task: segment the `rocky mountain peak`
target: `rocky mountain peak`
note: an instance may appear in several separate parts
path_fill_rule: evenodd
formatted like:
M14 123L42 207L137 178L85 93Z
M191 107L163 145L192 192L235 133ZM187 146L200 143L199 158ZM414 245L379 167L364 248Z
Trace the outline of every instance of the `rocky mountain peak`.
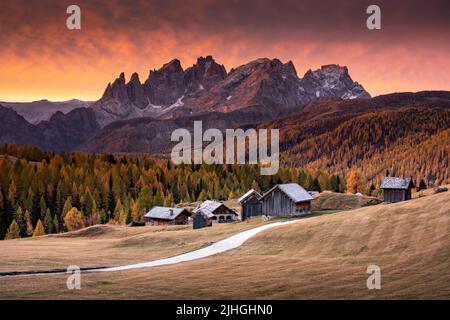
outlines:
M330 64L328 65L323 65L320 70L325 73L332 74L347 74L348 76L348 69L346 66L342 66L335 64Z
M166 106L175 103L184 93L185 89L184 72L178 59L175 59L163 65L163 67L158 70L150 71L149 77L144 84L144 90L145 94L149 99L152 104L160 106Z
M366 98L370 98L370 96L359 83L353 81L349 74L347 66L342 66L335 64L323 65L320 69L314 71L308 70L300 81L300 85L309 95L318 99L321 98L338 98L345 99Z
M127 96L125 82L125 75L123 71L119 76L113 83L109 83L102 97L103 100L114 99L116 99L121 101L125 101L127 100Z
M112 83L108 85L102 98L92 106L96 111L99 123L104 125L119 119L129 119L139 117L177 117L214 111L227 112L252 106L262 106L267 110L274 110L297 107L322 98L341 99L368 98L370 96L361 85L353 81L349 74L347 67L335 64L325 65L316 71L309 70L302 78L298 77L296 69L292 61L284 63L280 59L259 58L238 67L228 73L223 65L216 62L212 56L199 57L195 64L183 71L180 60L174 59L163 65L159 70L150 70L148 79L142 84L137 73L132 74L130 81L126 84L124 72Z
M224 66L219 64L214 60L212 56L208 56L204 57L199 57L196 64L186 70L185 74L186 92L191 95L199 92L197 91L206 91L210 89L213 85L222 80L226 78L227 74L226 70Z
M182 68L180 60L176 59L174 59L169 62L165 64L157 71L162 72L176 73L183 72L183 68Z
M130 80L129 84L130 83L137 83L141 84L138 73L134 72L131 77Z
M146 107L148 103L147 99L145 95L144 89L140 81L139 77L137 73L133 73L128 84L126 85L127 91L127 95L130 101L134 103L137 107L142 108Z

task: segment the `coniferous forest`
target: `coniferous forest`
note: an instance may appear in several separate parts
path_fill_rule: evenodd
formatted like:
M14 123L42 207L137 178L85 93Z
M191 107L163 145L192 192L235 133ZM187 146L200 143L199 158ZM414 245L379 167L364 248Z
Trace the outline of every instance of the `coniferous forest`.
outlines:
M18 147L14 144L0 145L0 239L22 237L61 232L101 223L127 224L133 221L140 221L148 210L155 205L163 205L167 206L209 199L225 200L237 198L251 188L263 191L278 183L297 182L309 190L331 190L342 192L346 190L346 183L344 177L319 171L305 171L293 168L279 170L278 174L271 176L261 176L259 167L248 165L173 165L170 160L155 159L147 156L102 154L98 155L77 153L58 154L42 151L34 147Z

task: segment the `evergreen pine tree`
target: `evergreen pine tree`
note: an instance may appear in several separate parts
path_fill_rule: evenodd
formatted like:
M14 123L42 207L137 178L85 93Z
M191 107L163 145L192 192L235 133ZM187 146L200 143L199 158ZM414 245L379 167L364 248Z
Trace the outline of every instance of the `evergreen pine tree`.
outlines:
M260 192L261 191L259 186L256 180L253 180L251 186L251 188L258 192Z
M369 196L373 196L373 194L376 189L375 185L372 183L374 182L372 182L370 187L368 193Z
M32 236L34 229L33 231L33 226L31 218L31 215L29 211L27 209L25 213L26 229L26 235L28 236Z
M153 203L155 206L159 206L163 205L163 200L159 191L157 191L153 199Z
M15 220L13 220L8 229L7 232L5 239L8 240L13 239L20 238L20 230L19 226Z
M25 219L25 216L21 207L19 206L17 210L16 209L15 219L19 227L21 237L25 237L27 234L27 227Z
M68 212L72 209L73 205L72 202L72 198L69 196L66 200L64 204L63 209L61 215L64 218Z
M46 209L46 213L44 217L44 224L45 232L48 234L53 233L53 220L50 211L50 209Z
M427 189L427 186L424 180L422 179L421 178L419 185L417 189L417 191L421 191L422 190Z
M45 231L44 227L40 219L38 221L35 229L32 236L34 237L41 236L46 234Z
M139 208L146 212L152 207L152 198L151 189L149 186L145 186L141 191L139 194L138 201L137 201Z
M316 177L313 181L312 191L316 191L320 192L322 191L318 180Z
M171 194L169 194L165 197L164 202L164 206L167 207L171 207L173 204L173 195Z
M117 202L114 211L114 220L117 222L119 222L122 214L123 214L124 211L122 203L119 197L117 200Z
M203 189L200 194L197 200L200 201L205 201L207 197L207 192Z
M115 208L116 202L113 190L113 185L112 176L110 173L108 184L109 184L108 195L108 210L110 214L111 215L113 215ZM111 218L111 216L109 217Z
M52 225L54 234L55 233L59 233L59 223L57 215L55 214L53 218Z
M40 212L40 218L43 219L44 219L47 212L47 206L45 200L43 196L41 196L39 204Z

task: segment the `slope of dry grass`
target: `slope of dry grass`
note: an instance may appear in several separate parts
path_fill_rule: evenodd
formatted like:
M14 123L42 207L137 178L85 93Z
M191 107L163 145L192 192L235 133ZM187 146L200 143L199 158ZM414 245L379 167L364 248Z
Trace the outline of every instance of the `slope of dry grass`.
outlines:
M348 194L338 193L327 191L325 191L313 197L316 199L312 203L312 210L346 210L360 208L366 206L375 205L383 202L375 197L371 197L363 195Z
M261 219L255 218L248 223L230 224L218 224L211 228L192 230L192 226L146 227L132 227L109 225L102 225L86 228L75 232L31 238L0 241L0 272L17 271L44 270L66 268L70 265L77 265L81 267L90 267L113 266L135 263L168 257L187 252L206 246L233 234L262 224Z
M411 299L419 298L450 299L450 191L401 203L368 207L305 219L295 224L281 227L261 233L236 250L201 260L169 266L110 273L82 274L82 289L78 291L67 290L65 284L66 276L40 276L31 278L0 278L0 298L39 298L76 299L87 298L98 299L107 298L130 299L168 299L172 298L211 299L217 298L232 299L295 299L388 298ZM367 267L372 264L379 265L382 275L382 290L367 290Z

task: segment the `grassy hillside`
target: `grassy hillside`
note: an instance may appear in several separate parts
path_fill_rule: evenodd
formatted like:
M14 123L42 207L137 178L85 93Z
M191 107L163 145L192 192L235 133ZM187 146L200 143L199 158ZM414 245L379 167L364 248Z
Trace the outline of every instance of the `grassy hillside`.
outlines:
M114 225L97 225L74 232L30 238L0 241L0 272L42 270L48 270L64 268L72 264L85 268L90 267L113 266L134 263L168 257L198 249L236 233L262 224L261 219L255 219L248 223L216 225L212 228L207 228L193 231L192 226L147 227L130 227Z
M326 191L314 196L315 200L312 203L312 210L345 210L354 209L367 206L379 204L382 201L374 197L367 196L363 195L358 195L347 193L347 194Z
M210 299L214 298L235 299L288 299L395 298L405 299L420 298L450 298L450 233L450 191L396 204L370 206L350 211L304 219L295 224L276 228L259 234L238 249L202 260L170 266L110 273L82 274L82 290L76 292L65 289L66 278L62 276L35 276L32 283L26 278L0 278L1 288L0 298L91 298L95 299L108 298L150 299L187 298ZM370 290L366 289L367 267L372 264L379 265L382 275L381 290ZM173 232L173 238L177 237L177 232Z

